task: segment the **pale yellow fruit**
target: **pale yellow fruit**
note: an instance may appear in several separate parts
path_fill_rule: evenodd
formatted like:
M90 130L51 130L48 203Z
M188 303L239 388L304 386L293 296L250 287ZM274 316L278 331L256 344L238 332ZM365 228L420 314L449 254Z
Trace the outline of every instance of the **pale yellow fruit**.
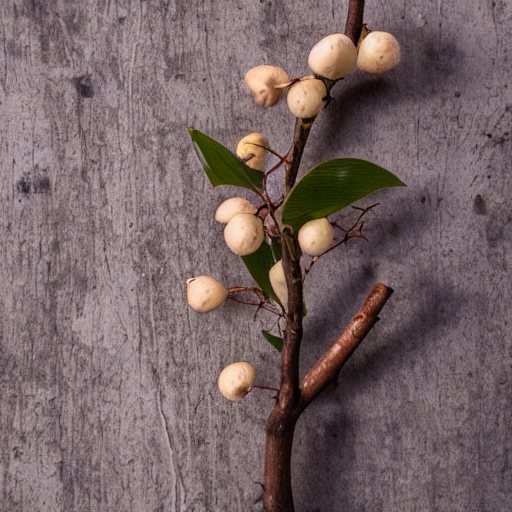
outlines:
M279 299L284 308L287 309L288 303L288 291L284 272L283 267L282 260L280 260L269 270L269 279L272 287L276 295Z
M220 282L209 276L203 275L198 277L187 279L187 300L190 307L196 311L201 312L208 312L222 306L227 299L228 291Z
M327 90L323 82L318 79L313 78L301 80L291 86L287 94L287 101L289 109L294 116L301 119L305 119L315 117L326 104Z
M223 369L218 378L218 387L223 396L229 400L238 401L244 398L251 390L256 377L256 372L254 367L248 362L237 362L229 365Z
M224 230L224 236L226 243L231 251L237 255L244 256L254 253L260 246L264 239L264 232L262 220L254 215L244 213L240 213L233 216L227 224Z
M261 65L253 68L248 71L245 76L245 82L248 88L253 95L256 103L266 108L272 106L278 102L282 93L282 89L275 86L287 83L291 80L283 69L275 66Z
M358 49L357 66L361 70L369 73L378 74L386 72L394 68L400 61L400 47L398 42L394 36L386 32L376 31L372 31L362 41Z
M332 80L337 80L346 76L353 70L356 64L357 56L357 50L354 44L350 38L343 34L332 34L327 36L315 44L309 55L308 64L311 70L316 74Z
M304 253L311 256L319 256L331 247L333 240L334 233L331 225L325 217L321 219L313 220L306 223L299 229L298 237L299 245Z
M250 203L247 199L237 197L233 197L226 200L219 205L215 213L215 220L220 223L227 224L231 220L234 215L241 213L245 213L252 214L256 213L257 208Z
M240 140L236 149L236 153L238 157L245 161L246 165L255 170L264 171L268 153L265 148L268 147L268 140L260 133L255 132L249 134Z

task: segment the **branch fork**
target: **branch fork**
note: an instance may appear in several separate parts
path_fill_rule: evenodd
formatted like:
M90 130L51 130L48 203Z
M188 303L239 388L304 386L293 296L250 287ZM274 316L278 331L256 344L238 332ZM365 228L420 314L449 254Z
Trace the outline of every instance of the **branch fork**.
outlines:
M301 382L299 376L299 356L302 337L303 307L303 279L300 261L301 251L296 234L285 226L281 239L283 268L288 290L288 307L281 365L281 381L275 405L266 423L266 442L264 504L266 512L295 512L291 484L291 457L295 426L301 414L314 399L332 382L336 380L344 364L377 322L380 311L392 293L392 289L380 283L375 285L346 328L317 362L307 373ZM305 121L297 118L292 146L285 157L285 193L289 192L295 183L304 149L315 118ZM357 45L363 25L364 0L350 0L347 18L346 34Z

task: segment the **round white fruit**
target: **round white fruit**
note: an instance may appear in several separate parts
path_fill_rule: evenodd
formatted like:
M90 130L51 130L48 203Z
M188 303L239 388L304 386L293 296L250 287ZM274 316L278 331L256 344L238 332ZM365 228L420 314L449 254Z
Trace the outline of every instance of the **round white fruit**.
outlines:
M236 151L237 156L245 161L246 165L255 170L264 171L267 158L267 150L264 148L268 147L268 140L260 133L255 132L249 134L240 140L237 146Z
M394 68L400 61L400 47L398 42L392 34L386 32L376 31L372 31L364 38L359 47L357 61L357 67L363 71L370 73L377 74L386 72Z
M276 295L279 299L285 309L287 309L288 303L288 291L284 272L283 267L282 260L280 260L269 270L269 279L272 287Z
M197 277L191 278L187 280L187 300L190 307L196 311L201 312L208 312L217 308L224 304L227 298L228 292L226 288L219 281L209 276L203 275Z
M308 60L308 64L311 70L316 74L332 80L337 80L346 76L353 70L356 64L357 56L357 50L354 44L350 38L343 34L331 34L316 43L310 52Z
M224 230L224 237L227 245L232 252L239 256L245 256L254 253L260 246L264 239L264 231L261 219L252 214L240 213L233 216L227 224Z
M237 197L233 197L226 200L219 205L215 213L215 220L220 223L227 224L231 220L233 216L240 213L255 214L257 210L247 199Z
M238 401L244 398L251 389L256 377L256 372L254 367L248 362L237 362L229 365L223 369L218 378L218 387L223 396L229 400Z
M282 89L276 86L288 83L290 80L286 72L279 67L266 65L261 65L253 68L248 71L245 76L245 82L248 88L253 95L256 103L266 108L270 107L278 102L282 93Z
M294 116L301 119L306 119L315 117L326 104L327 90L324 84L321 80L315 78L311 78L298 81L291 86L287 94L287 101L289 109Z
M333 240L334 233L331 225L325 217L321 219L313 220L306 223L299 229L298 237L299 245L304 253L311 256L319 256L331 247Z

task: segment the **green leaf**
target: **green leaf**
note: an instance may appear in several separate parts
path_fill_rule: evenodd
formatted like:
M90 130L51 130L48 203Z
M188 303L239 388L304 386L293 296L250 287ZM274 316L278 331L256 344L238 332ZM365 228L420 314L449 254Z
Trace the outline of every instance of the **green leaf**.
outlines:
M241 257L245 264L251 275L267 297L276 300L278 300L270 283L268 274L270 269L275 263L275 262L271 246L264 241L255 253Z
M283 342L283 338L279 337L273 335L267 331L263 330L262 333L263 335L267 340L273 346L280 352L282 351L284 340Z
M295 231L308 221L325 217L349 205L355 201L364 198L372 192L381 188L405 185L394 174L370 162L357 159L344 158L331 160L320 164L307 173L292 189L284 202L282 217L283 224L290 225Z
M254 191L257 190L263 190L263 173L252 169L236 157L233 153L216 141L197 130L189 127L189 132L192 139L195 151L209 179L214 187L221 185L232 185L244 187Z
M274 263L278 261L283 258L282 257L281 244L279 239L274 238L271 242L271 248L273 256L274 262Z

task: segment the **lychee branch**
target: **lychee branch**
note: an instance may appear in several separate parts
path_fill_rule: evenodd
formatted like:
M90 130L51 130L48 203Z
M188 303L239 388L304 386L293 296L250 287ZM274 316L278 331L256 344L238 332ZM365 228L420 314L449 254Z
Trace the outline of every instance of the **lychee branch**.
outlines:
M299 374L299 363L300 347L303 331L303 279L300 261L301 251L296 233L284 227L281 240L283 268L288 292L287 313L281 364L281 381L276 403L266 423L265 477L264 504L266 512L294 512L293 494L291 484L291 458L295 426L300 415L305 408L336 375L355 348L362 340L377 321L377 315L390 294L380 300L369 298L375 296L372 292L348 328L348 335L342 335L326 354L308 374L309 378L300 385ZM285 175L285 194L289 193L296 181L304 149L314 122L314 118L306 120L297 117L292 145L286 156ZM346 29L348 36L356 45L362 29L363 21L364 0L350 0ZM368 307L379 304L381 307Z
M345 329L333 344L310 370L304 378L301 384L301 412L314 400L323 389L336 379L343 366L357 347L371 330L378 320L378 315L386 302L394 291L382 283L378 283L373 288L356 314Z
M295 128L292 146L286 157L286 162L285 193L289 192L293 186L296 180L302 156L314 119L307 123L303 119L297 118ZM351 39L355 46L357 46L363 26L364 0L349 0L345 34ZM330 85L334 85L334 80Z
M307 141L313 122L305 124L302 119L297 118L295 128L293 142L292 146L286 156L285 179L285 193L287 194L291 189L295 183L297 176L305 145Z
M357 46L359 38L360 37L363 25L364 5L364 0L349 0L349 4L348 9L346 26L345 30L345 34L351 39L353 43Z

